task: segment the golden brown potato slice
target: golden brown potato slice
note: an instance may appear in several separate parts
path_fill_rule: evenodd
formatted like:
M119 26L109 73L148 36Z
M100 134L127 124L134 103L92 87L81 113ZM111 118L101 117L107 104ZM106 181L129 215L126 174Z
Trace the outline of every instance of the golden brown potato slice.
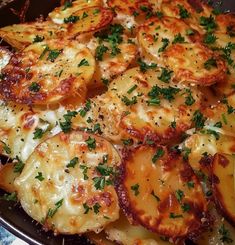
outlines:
M11 45L13 47L20 50L24 48L34 42L39 42L44 40L45 39L52 39L57 37L58 33L63 33L66 31L65 27L56 25L53 22L47 21L43 22L33 22L20 24L16 24L9 26L4 27L0 29L0 37L5 41Z
M174 77L178 82L187 83L192 85L209 86L218 82L223 82L226 78L226 74L227 68L223 59L222 59L208 48L199 43L189 43L179 44L179 43L171 46L163 53L163 57L167 65L170 69L174 71Z
M16 190L16 189L14 185L14 180L19 176L19 172L16 172L15 169L15 164L13 163L6 163L5 165L1 165L0 168L0 188L9 193L15 192Z
M69 17L72 15L77 11L85 8L92 7L102 6L102 4L103 4L101 0L88 0L90 1L84 0L75 0L77 1L70 2L66 1L63 6L58 7L56 8L48 15L51 20L55 23L58 24L62 24L64 23L64 19Z
M182 86L176 86L171 80L171 76L172 72L166 69L149 70L145 72L141 72L139 68L133 68L128 70L110 83L107 93L92 100L90 109L82 118L80 114L75 120L75 125L79 127L87 127L87 120L91 118L89 128L93 128L95 124L99 123L104 136L116 143L120 143L122 138L127 136L135 139L139 141L144 141L151 140L155 142L168 142L173 139L176 140L183 132L191 127L195 111L200 109L200 102L201 94L196 87L190 88ZM84 105L81 109L84 109Z
M33 44L26 48L23 52L15 54L7 66L3 70L4 79L1 81L0 86L1 94L5 100L26 104L49 104L56 103L70 96L73 97L79 96L79 94L85 91L84 89L92 78L95 68L95 61L89 50L83 45L78 44L76 41L50 40L50 41Z
M230 223L234 226L235 224L235 205L234 207L235 199L235 182L234 178L235 170L235 157L232 155L217 153L214 157L214 159L212 165L212 186L214 198L215 203L217 208Z
M145 22L139 29L138 36L138 40L141 47L143 55L149 56L156 61L161 64L163 63L162 56L164 51L172 44L177 43L192 42L196 40L200 40L201 38L199 34L191 29L185 22L179 19L172 17L163 17L161 18L152 18Z
M107 238L119 244L126 245L136 245L134 244L143 245L170 245L171 243L165 240L164 242L163 237L161 237L154 233L139 225L131 225L127 219L123 214L121 214L119 219L116 221L108 225L105 229L105 233L107 234Z
M148 0L141 1L141 0L134 1L130 0L124 0L126 1L118 0L108 0L107 3L109 7L114 9L116 12L120 12L124 14L131 15L135 14L133 13L143 14L144 12L143 8L147 8L151 9L151 5L148 1Z
M53 137L49 138L38 146L27 160L22 173L15 181L18 197L24 210L34 219L42 224L45 229L53 230L55 233L72 234L78 234L90 231L101 231L103 227L119 218L119 208L117 195L113 187L113 183L116 173L116 168L120 163L120 157L114 148L109 142L102 138L94 135L82 133L78 131L74 131L68 134L60 133Z
M207 217L207 202L204 196L201 185L188 164L177 152L168 152L166 148L160 147L140 146L127 154L122 165L120 179L117 185L117 190L121 207L122 207L127 215L140 224L154 232L158 233L162 235L174 238L185 237L192 233L199 233L205 223L203 222L208 222ZM189 187L188 183L193 183L193 188Z
M106 85L103 83L108 80L109 83L112 79L126 70L132 63L135 59L138 51L135 43L130 43L126 35L122 35L122 42L116 45L114 50L112 46L113 45L106 41L103 41L101 44L99 38L94 38L89 41L88 47L92 52L96 59L96 69L93 77L89 87L92 88ZM116 49L118 50L116 54Z

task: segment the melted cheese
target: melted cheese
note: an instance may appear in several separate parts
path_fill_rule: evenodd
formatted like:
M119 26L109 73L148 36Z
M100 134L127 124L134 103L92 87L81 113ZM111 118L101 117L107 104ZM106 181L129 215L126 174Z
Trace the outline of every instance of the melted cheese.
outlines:
M26 162L24 169L20 176L14 181L21 204L25 211L34 219L43 224L46 229L52 230L56 233L72 234L83 233L89 231L100 231L107 224L119 218L119 208L116 194L112 185L107 184L107 181L111 181L112 173L103 175L103 172L98 172L97 167L102 165L103 167L115 170L116 166L120 164L120 157L109 142L99 137L75 131L69 134L65 134L61 133L53 137L46 140L37 147ZM94 180L96 178L104 178L105 184L97 187ZM89 139L94 139L96 145L92 150L86 142ZM74 158L78 158L73 165L69 166ZM57 209L52 215L50 211ZM103 160L107 155L107 162ZM40 174L43 179L37 178Z

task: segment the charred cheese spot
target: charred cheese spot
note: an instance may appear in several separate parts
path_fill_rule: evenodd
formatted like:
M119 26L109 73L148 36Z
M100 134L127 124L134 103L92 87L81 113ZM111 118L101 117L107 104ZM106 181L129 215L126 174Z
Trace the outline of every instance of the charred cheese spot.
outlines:
M139 225L134 225L130 224L126 217L122 214L118 220L110 224L105 228L105 232L109 240L125 245L132 245L136 244L145 245L168 245L172 243L165 241L162 239L156 234L149 231L143 227Z
M187 162L184 162L181 156L174 152L169 152L164 148L144 146L140 146L129 153L122 165L122 176L117 186L118 196L125 213L139 223L152 231L172 238L188 236L190 233L197 232L202 228L204 217L206 220L207 207L207 203L204 197L200 183ZM190 181L194 181L194 188L188 188L186 183ZM158 154L161 149L162 154Z
M235 201L235 190L234 192L235 182L234 176L235 170L235 159L233 155L229 155L225 154L217 153L214 157L212 165L212 185L214 198L216 205L218 209L229 222L233 225L235 224L235 209L233 204Z
M172 43L177 42L192 42L196 40L200 40L200 36L195 30L192 36L187 34L190 28L185 22L179 19L171 17L162 17L161 19L157 18L152 18L143 24L139 29L138 36L138 40L140 45L142 49L143 54L145 54L155 60L162 65L163 60L162 59L162 54Z
M111 144L102 138L96 136L74 131L66 135L62 133L48 139L39 145L28 159L24 169L20 176L14 181L21 204L25 211L35 220L42 223L46 229L52 230L57 233L72 234L83 233L89 231L100 231L107 224L119 218L119 208L116 193L112 184L113 179L115 175L116 168L120 163L120 158ZM89 148L89 142L92 138L95 143L95 148ZM42 178L38 179L39 172ZM104 218L109 216L109 219Z
M101 0L88 0L90 1L84 0L76 0L71 3L71 6L66 6L66 4L65 4L62 6L56 8L50 13L49 14L50 19L55 23L58 24L62 24L64 23L64 19L69 17L79 10L84 9L90 7L98 7L103 5L101 4L103 4Z
M175 77L176 80L183 83L188 83L192 85L208 86L218 82L224 82L226 77L226 71L227 69L224 60L222 59L206 47L199 43L189 43L187 44L175 44L171 46L164 52L163 57L165 59L165 63L169 66L170 69L174 71Z
M228 36L233 37L235 33L235 17L233 13L226 13L224 14L220 14L216 16L216 21L218 25L218 31L224 33L226 33Z
M4 78L0 85L1 94L4 98L6 100L24 104L49 104L56 103L70 96L73 97L79 97L81 93L89 82L93 75L95 68L95 61L89 50L75 41L66 42L64 41L52 40L50 41L33 44L26 48L22 53L18 53L14 55L9 63L3 70Z

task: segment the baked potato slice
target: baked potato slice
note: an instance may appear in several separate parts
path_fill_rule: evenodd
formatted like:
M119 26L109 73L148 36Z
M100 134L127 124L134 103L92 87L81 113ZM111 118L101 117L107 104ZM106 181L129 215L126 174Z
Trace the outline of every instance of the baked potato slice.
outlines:
M114 189L113 182L117 173L116 169L120 162L120 157L114 148L109 142L102 138L97 136L76 131L73 131L68 134L60 133L53 137L49 138L38 146L31 155L26 162L22 173L15 181L16 188L18 197L23 208L33 219L39 222L48 230L52 230L56 233L71 234L79 234L90 231L100 231L108 224L119 218L119 208L117 195Z
M76 36L82 33L97 31L111 23L112 20L114 15L112 10L106 8L98 7L91 7L87 8L81 9L75 12L67 18L64 19L64 23L66 24L62 25L65 27L67 31L66 35L71 38Z
M66 31L65 27L61 26L59 26L50 21L46 21L42 22L33 22L18 24L16 24L9 26L4 27L0 29L0 37L5 41L11 45L13 47L19 50L21 50L34 42L39 42L44 40L45 39L50 39L57 38L58 33L63 33Z
M116 187L119 198L120 204L126 214L132 219L148 229L161 235L170 237L174 239L186 237L192 233L200 233L207 220L207 202L204 196L200 183L188 163L176 152L168 152L166 148L160 147L140 146L127 154L121 167L121 175ZM193 188L188 188L187 182L194 183Z
M2 70L3 78L0 84L0 93L5 100L25 104L50 104L57 103L70 96L73 97L79 97L81 93L85 91L84 87L89 83L94 73L95 67L95 62L94 58L88 49L84 46L75 41L55 40L57 39L38 43L28 46L22 53L16 53L11 59L8 65Z
M120 0L108 0L107 3L109 7L114 9L117 12L128 15L133 15L134 13L143 14L145 13L144 8L148 8L151 9L151 5L148 0L139 0L135 1L127 0L124 1Z
M215 153L214 159L212 165L212 185L214 200L216 204L216 206L219 212L222 213L225 218L234 226L235 226L235 205L234 207L235 199L235 180L234 176L235 172L235 157L232 155L225 154L221 153L217 153L216 155Z
M126 217L122 214L121 214L119 219L118 220L114 222L109 224L104 230L108 239L119 244L126 245L136 245L134 244L143 245L170 245L171 243L167 241L164 241L161 237L156 234L151 232L145 228L139 225L134 225L130 224Z
M14 180L19 176L19 172L16 172L15 169L15 164L11 162L12 163L7 163L3 165L0 165L0 188L9 193L12 193L16 191L14 184Z
M178 43L171 46L163 53L163 58L168 67L174 72L174 76L175 80L181 83L187 83L192 85L209 86L213 84L221 82L222 83L225 81L227 68L225 62L215 53L208 48L204 46L198 42L194 43L185 43L180 44Z
M48 15L51 20L55 23L58 24L62 24L64 23L64 19L69 17L79 10L90 7L98 7L103 5L102 1L100 0L88 0L90 1L84 0L76 0L72 2L67 3L69 2L66 1L62 6L58 7L57 7Z
M189 42L193 42L201 39L200 35L195 31L192 30L184 21L177 18L165 16L161 18L152 18L147 21L139 27L138 36L138 41L141 47L142 54L150 57L162 65L164 60L162 58L163 52L172 44L180 42L180 43ZM191 30L190 35L188 34Z
M96 59L96 69L93 77L91 82L89 86L91 89L97 87L101 87L105 85L104 81L110 82L113 78L117 76L126 70L132 63L135 59L138 51L135 43L130 43L126 35L122 35L122 43L118 44L114 48L110 42L106 41L100 42L99 38L92 38L88 44L88 48L89 48Z

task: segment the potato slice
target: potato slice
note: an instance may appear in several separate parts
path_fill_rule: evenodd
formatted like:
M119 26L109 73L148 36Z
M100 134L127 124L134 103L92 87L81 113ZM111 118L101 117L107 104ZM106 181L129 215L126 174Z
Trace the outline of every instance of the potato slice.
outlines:
M212 174L213 172L212 180L212 184L214 199L217 208L230 223L234 226L235 226L235 205L234 207L235 199L235 192L234 179L235 159L233 155L218 153L214 156L214 158L212 166Z
M10 51L3 47L0 47L0 73L1 71L9 62L12 55L12 53Z
M116 171L116 167L120 164L120 158L117 152L109 142L102 138L89 134L74 131L68 134L61 133L53 137L48 139L39 145L28 159L21 175L15 180L15 184L18 196L22 206L27 213L34 219L42 224L44 228L52 230L56 233L71 234L78 234L90 231L101 231L105 225L118 219L119 215L119 207L116 193L112 185Z
M56 8L48 15L51 20L55 23L58 24L62 24L64 23L64 19L67 18L72 15L79 10L90 7L93 7L102 6L102 3L103 4L101 0L88 0L90 1L84 0L78 0L74 1L69 4L66 1L64 5Z
M70 37L74 37L78 35L79 34L89 32L96 31L106 26L111 23L112 20L114 15L113 13L114 12L109 9L98 7L91 7L83 9L82 9L75 12L69 17L66 19L64 19L64 23L67 23L62 26L66 26L67 30L67 35Z
M84 89L92 77L95 69L95 61L89 50L83 45L78 44L76 41L50 40L51 41L37 43L29 46L22 53L18 53L13 57L8 65L2 71L4 78L0 84L0 92L4 99L24 104L49 104L56 103L70 96L74 97L78 97L81 92L85 91Z
M19 173L15 172L14 169L14 163L6 163L5 165L1 165L0 168L0 188L9 193L15 192L16 190L15 186L14 185L14 181L19 175Z
M219 57L208 48L199 43L186 43L184 44L175 44L169 47L163 54L163 58L165 59L165 63L170 69L174 71L175 78L178 82L187 83L192 85L209 86L218 82L223 82L226 78L226 71L227 69L224 60Z
M179 19L171 17L162 17L161 19L157 18L152 18L145 22L139 29L138 36L138 40L141 47L143 55L147 54L147 56L149 55L156 61L161 64L163 64L162 56L163 52L167 47L173 43L178 42L192 42L196 40L200 40L201 38L199 34L195 31L189 36L188 33L191 29L185 22Z
M171 82L167 83L157 79L162 73L162 69L147 71L143 74L139 68L133 68L128 70L113 81L109 86L108 91L103 95L91 100L90 110L82 117L80 115L75 119L74 124L76 127L94 128L95 124L99 123L104 136L116 143L120 143L122 138L129 137L136 139L138 141L144 141L151 140L155 142L167 142L177 139L183 132L191 127L194 112L200 108L200 102L201 94L197 88L180 87ZM93 120L89 124L86 123L89 118ZM191 98L189 103L189 97ZM81 109L85 107L84 105Z
M125 216L122 214L118 220L108 225L105 229L105 233L107 234L107 238L119 244L126 245L136 245L134 244L143 245L168 245L172 243L163 240L163 236L162 238L156 234L149 231L143 227L138 225L131 225Z
M57 37L58 33L64 33L66 30L66 28L62 26L59 26L50 21L47 21L43 22L32 22L20 24L16 24L9 26L4 27L0 29L0 37L5 41L15 48L21 50L27 46L35 42L41 41L45 39L52 39Z
M121 12L122 14L133 15L133 14L138 12L140 15L141 13L143 14L144 12L142 7L150 8L151 10L151 4L147 1L149 0L139 0L135 1L127 0L124 2L120 0L108 0L107 3L109 7L114 9L117 12Z
M109 81L126 70L131 64L135 59L138 51L135 43L129 43L126 35L122 35L122 42L115 47L119 50L117 53L113 53L112 47L110 43L106 41L99 43L99 40L96 38L92 38L88 44L88 47L96 58L96 69L93 77L91 82L89 86L91 88L97 87L104 86L104 81ZM102 48L107 50L102 54Z
M201 185L188 164L177 152L167 152L166 148L159 147L141 146L128 153L121 168L122 173L119 181L117 185L117 190L120 202L126 214L140 224L154 232L158 233L162 235L174 238L185 237L192 233L199 233L207 219L207 202L204 196ZM187 182L194 183L192 189L188 186Z

